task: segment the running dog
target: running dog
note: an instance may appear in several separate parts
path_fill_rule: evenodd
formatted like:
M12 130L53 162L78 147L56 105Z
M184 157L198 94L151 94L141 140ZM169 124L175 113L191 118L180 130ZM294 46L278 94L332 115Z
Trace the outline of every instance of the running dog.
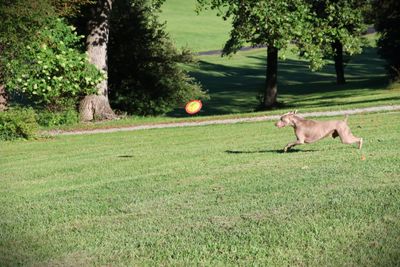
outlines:
M287 150L297 145L312 143L322 139L326 137L331 137L335 138L339 136L343 144L350 144L357 143L360 150L363 144L363 139L354 136L351 132L347 122L348 117L347 114L344 120L321 121L309 120L305 119L297 114L297 110L282 115L279 121L275 123L275 127L282 128L286 126L293 126L297 140L294 142L288 143L284 148L284 152L287 152Z

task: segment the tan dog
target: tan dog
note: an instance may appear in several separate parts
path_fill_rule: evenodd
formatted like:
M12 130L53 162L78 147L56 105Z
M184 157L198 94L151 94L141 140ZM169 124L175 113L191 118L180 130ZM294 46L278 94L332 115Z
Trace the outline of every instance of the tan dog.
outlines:
M329 136L335 138L339 136L343 144L349 144L358 143L358 148L362 149L363 139L353 136L347 123L347 117L342 121L337 120L333 121L320 121L308 120L301 117L297 115L297 109L296 111L287 113L281 116L280 120L275 124L276 127L281 128L289 125L293 127L297 138L297 141L289 143L285 146L284 151L285 152L292 147L303 144L308 143L312 143L322 139Z

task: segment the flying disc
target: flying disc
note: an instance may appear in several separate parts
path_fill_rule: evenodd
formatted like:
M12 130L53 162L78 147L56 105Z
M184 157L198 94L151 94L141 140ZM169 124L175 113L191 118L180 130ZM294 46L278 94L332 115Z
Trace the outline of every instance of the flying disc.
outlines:
M192 100L188 102L185 107L186 112L191 115L198 113L201 109L202 108L202 104L201 100Z

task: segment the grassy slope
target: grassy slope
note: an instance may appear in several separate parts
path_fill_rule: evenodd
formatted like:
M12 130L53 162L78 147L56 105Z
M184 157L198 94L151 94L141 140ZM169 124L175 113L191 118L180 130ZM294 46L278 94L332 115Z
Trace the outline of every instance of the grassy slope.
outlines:
M217 17L215 11L206 10L197 15L195 11L196 5L196 0L167 0L163 6L160 16L161 21L167 21L167 30L176 43L178 48L187 47L196 52L221 49L228 38L230 27L230 23L221 19L220 17Z
M297 148L293 153L282 154L277 151L294 138L292 130L274 128L272 122L143 131L85 136L61 137L46 141L3 143L0 148L0 215L0 265L99 265L192 265L197 262L203 265L272 265L393 266L400 261L400 180L399 149L400 113L387 113L350 116L350 124L355 134L365 139L365 147L362 153L353 147L342 145L336 140L328 139L318 143ZM366 160L361 160L361 154L365 155Z

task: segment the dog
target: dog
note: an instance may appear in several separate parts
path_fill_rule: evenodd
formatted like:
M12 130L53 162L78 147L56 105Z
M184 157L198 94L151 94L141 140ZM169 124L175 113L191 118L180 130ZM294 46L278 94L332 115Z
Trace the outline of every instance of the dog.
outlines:
M350 144L357 143L360 150L363 144L363 139L355 136L351 132L347 122L348 117L347 114L344 120L321 121L309 120L305 119L297 114L297 110L292 112L289 112L281 116L279 121L275 123L275 127L282 128L286 126L293 126L297 141L289 143L285 146L283 151L286 152L291 148L297 145L312 143L322 139L326 137L331 137L335 138L339 136L343 144Z

